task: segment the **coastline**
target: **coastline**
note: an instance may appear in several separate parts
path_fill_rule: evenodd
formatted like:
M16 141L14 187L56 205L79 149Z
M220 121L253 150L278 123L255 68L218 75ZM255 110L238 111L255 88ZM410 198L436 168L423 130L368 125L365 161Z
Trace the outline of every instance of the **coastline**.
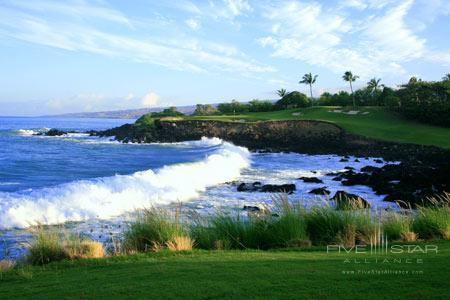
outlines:
M264 121L252 122L233 122L198 120L164 120L156 119L153 126L139 127L132 124L127 124L104 131L91 131L90 135L101 136L115 136L116 140L126 143L130 142L139 143L178 142L201 139L201 137L216 137L239 146L243 146L254 152L293 152L305 154L334 154L343 156L343 161L349 156L354 156L358 158L373 157L380 157L387 161L400 161L399 165L391 164L381 168L373 168L362 173L356 173L350 170L338 174L345 185L355 185L359 184L371 186L377 193L386 194L385 201L394 201L401 200L412 206L425 205L422 200L439 193L450 192L450 150L432 146L411 144L383 141L349 133L337 125L328 122L307 120Z

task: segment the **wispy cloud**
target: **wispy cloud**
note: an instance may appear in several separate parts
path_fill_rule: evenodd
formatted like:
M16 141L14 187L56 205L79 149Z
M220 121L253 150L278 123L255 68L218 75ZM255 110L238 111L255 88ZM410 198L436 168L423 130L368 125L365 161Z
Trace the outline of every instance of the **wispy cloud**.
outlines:
M100 5L100 3L95 4L95 1L90 1L89 3L83 0L72 1L68 2L56 1L40 0L26 1L20 0L8 1L4 2L11 6L22 9L27 12L44 13L47 15L51 14L62 17L66 16L89 20L90 19L101 20L108 21L131 26L131 21L120 12L105 5L106 4Z
M388 1L361 1L346 2L353 7L364 9L372 7L376 9L370 17L362 19L349 18L344 14L326 9L318 2L305 3L296 1L276 7L272 7L266 17L271 23L271 33L257 40L262 46L273 48L272 56L300 60L309 64L327 68L338 73L350 69L366 77L395 72L396 74L404 72L402 63L425 56L426 50L426 40L417 36L405 23L405 17L412 5L414 0L401 1L394 6L380 10L387 5Z
M231 52L225 54L220 49L228 46L210 47L216 44L205 41L196 41L195 47L185 41L190 39L176 36L161 38L151 36L146 32L124 28L122 30L132 30L126 34L106 31L93 23L99 19L126 24L131 24L126 17L112 9L98 6L90 6L83 1L74 2L75 6L71 9L66 10L64 5L51 1L25 2L20 1L0 8L0 33L24 41L71 51L80 51L93 53L110 57L157 65L176 70L198 72L239 72L244 75L250 75L254 73L273 71L271 67L260 63L247 57L244 58ZM58 17L49 17L45 12L49 10L62 15ZM191 26L198 28L199 24L190 23Z
M191 28L193 30L199 30L201 26L201 22L197 19L192 18L188 19L186 21L187 26Z

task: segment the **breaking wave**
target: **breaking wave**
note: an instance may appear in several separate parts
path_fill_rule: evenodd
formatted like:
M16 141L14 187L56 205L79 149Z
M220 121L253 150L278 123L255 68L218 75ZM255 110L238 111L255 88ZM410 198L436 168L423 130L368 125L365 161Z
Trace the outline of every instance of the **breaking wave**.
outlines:
M0 193L0 228L10 228L14 227L25 228L37 222L45 224L55 224L70 221L82 221L95 218L106 219L138 209L155 205L168 204L175 201L187 201L196 197L209 186L213 186L237 178L243 169L250 165L250 152L245 148L236 146L216 138L212 139L204 138L200 141L185 142L180 144L192 145L202 147L212 147L213 151L202 160L197 162L169 165L157 170L146 170L127 175L118 175L90 180L81 180L28 192Z

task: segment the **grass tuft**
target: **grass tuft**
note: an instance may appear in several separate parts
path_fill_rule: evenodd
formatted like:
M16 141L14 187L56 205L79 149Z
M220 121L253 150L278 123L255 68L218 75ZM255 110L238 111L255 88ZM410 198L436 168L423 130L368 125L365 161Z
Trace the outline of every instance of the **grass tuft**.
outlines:
M414 234L415 235L412 231L412 220L411 216L401 213L392 212L387 214L384 218L382 222L384 232L389 240L406 240L410 241Z
M194 240L187 236L177 236L165 243L167 247L170 251L189 251L193 249L194 245Z
M43 226L39 225L33 228L32 227L33 240L28 250L26 259L30 264L35 265L43 265L55 261L63 260L64 259L69 258L69 254L65 251L63 243L61 241L61 236L60 232L55 229L50 228Z
M124 244L127 251L156 251L168 242L173 240L175 237L188 236L185 228L181 223L179 219L179 210L173 216L167 210L152 208L137 212L137 218L135 222L129 225L124 234Z
M66 234L57 228L39 225L33 228L32 227L33 240L29 247L26 259L27 262L33 265L43 265L55 261L59 261L65 259L97 258L104 257L104 250L101 243L84 238L79 235L72 234L70 235Z

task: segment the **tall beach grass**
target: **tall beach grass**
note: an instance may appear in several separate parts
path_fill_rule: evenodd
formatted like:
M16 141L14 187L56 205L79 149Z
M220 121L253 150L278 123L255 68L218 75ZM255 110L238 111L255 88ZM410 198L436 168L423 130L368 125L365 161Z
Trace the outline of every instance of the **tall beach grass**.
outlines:
M27 262L34 265L43 265L55 261L66 259L95 258L103 257L105 253L101 243L94 241L76 234L70 234L58 228L49 226L38 225L32 228L31 230L33 237L31 242L29 245L26 257Z
M135 223L131 224L125 234L126 243L137 246L136 251L149 251L156 245L158 249L167 247L169 242L178 237L189 237L192 247L203 249L263 249L293 247L306 247L312 245L340 244L348 246L353 246L357 244L376 244L382 236L391 241L413 241L417 239L443 238L448 239L450 235L450 217L448 201L440 201L417 210L403 210L390 211L370 209L358 202L342 203L337 205L326 200L320 201L307 208L300 202L289 202L286 195L280 194L273 197L271 206L266 206L246 214L238 210L218 211L208 215L202 216L195 212L188 213L187 223L180 220L181 211L177 211L175 218L165 210L144 210Z

